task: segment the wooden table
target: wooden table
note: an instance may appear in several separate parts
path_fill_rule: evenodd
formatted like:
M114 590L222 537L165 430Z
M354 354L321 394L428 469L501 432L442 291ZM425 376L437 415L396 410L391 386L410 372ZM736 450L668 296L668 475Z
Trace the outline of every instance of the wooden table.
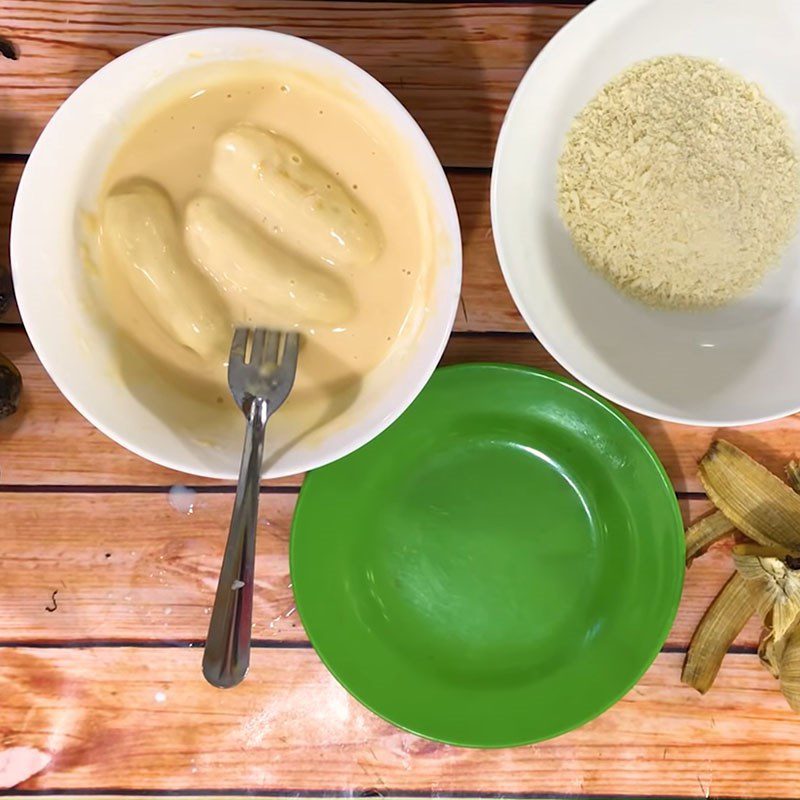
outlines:
M287 538L300 477L285 480L263 502L251 675L240 688L223 693L203 683L199 660L232 502L232 487L176 474L131 455L96 431L71 408L44 373L20 325L0 327L0 347L23 371L25 390L21 412L0 424L0 787L18 784L5 795L208 795L472 797L596 797L601 796L800 797L800 718L791 713L755 654L759 627L751 622L727 657L715 689L704 698L679 684L680 667L694 625L732 567L725 547L717 547L690 569L678 619L664 649L638 686L612 710L580 730L544 744L503 751L474 751L436 744L399 731L366 711L334 682L311 649L294 610L287 563ZM233 24L277 29L310 38L354 60L387 85L420 121L448 170L461 218L465 249L463 303L444 362L498 359L561 370L527 331L506 290L495 257L489 221L489 175L494 141L512 90L539 49L582 6L552 2L478 3L270 2L255 0L130 0L6 0L0 13L0 33L19 58L0 58L0 232L6 240L11 206L24 161L43 125L72 89L110 59L152 38L188 28ZM696 476L696 463L716 432L631 416L658 452L671 477L688 521L709 508ZM725 434L775 470L800 451L800 420L796 417ZM192 514L171 506L169 488L181 484L197 488Z

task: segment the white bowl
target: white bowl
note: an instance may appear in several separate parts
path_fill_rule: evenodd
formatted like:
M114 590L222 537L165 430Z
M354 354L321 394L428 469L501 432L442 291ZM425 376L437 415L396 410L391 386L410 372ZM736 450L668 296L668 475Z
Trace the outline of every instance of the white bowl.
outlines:
M710 426L740 425L777 418L800 410L800 371L794 365L800 333L800 245L795 238L780 264L756 291L730 306L713 311L680 313L654 310L625 297L582 263L556 210L556 164L571 120L608 80L634 62L660 55L680 53L714 59L756 82L785 111L796 133L800 128L800 4L795 0L701 0L595 0L552 39L526 73L508 110L497 145L492 181L491 206L494 237L505 280L526 323L555 358L581 381L620 405L661 419Z
M278 477L318 467L346 455L376 436L404 411L428 380L446 345L456 313L461 282L461 250L458 220L451 192L438 159L418 125L391 93L365 72L337 54L302 39L273 32L240 28L220 28L194 31L158 39L117 58L83 83L54 115L37 142L23 174L14 209L11 237L11 256L17 301L28 335L44 367L69 401L97 428L128 449L156 463L194 475L232 480L238 473L245 420L232 417L229 429L207 437L202 429L190 436L160 416L119 378L112 335L88 303L79 247L79 210L93 208L103 172L121 138L125 118L146 93L165 78L207 62L259 58L339 78L388 121L409 146L426 189L442 245L429 299L429 308L418 335L406 352L398 347L364 381L358 396L329 433L296 440L280 425L280 412L269 424L265 476ZM200 414L198 409L187 408L187 413Z

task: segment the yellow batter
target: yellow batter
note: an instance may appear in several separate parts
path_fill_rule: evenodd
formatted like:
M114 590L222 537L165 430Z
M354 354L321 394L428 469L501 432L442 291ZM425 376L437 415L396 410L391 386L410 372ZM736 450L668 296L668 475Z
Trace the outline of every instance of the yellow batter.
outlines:
M296 383L286 407L317 421L321 408L343 409L341 399L357 391L361 378L393 348L416 334L434 259L434 232L423 184L405 147L391 127L342 85L259 61L201 66L158 88L134 123L108 168L97 209L98 237L92 252L103 304L122 337L121 355L134 350L156 369L178 382L193 397L219 403L226 397L226 361L234 325L298 329L303 335Z

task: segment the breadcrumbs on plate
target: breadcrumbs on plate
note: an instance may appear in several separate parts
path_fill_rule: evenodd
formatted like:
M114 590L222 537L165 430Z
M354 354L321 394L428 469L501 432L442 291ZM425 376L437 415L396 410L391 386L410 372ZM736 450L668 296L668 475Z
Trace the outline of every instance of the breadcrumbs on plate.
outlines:
M572 122L558 165L558 209L582 257L595 269L623 291L651 305L669 308L701 308L722 305L754 288L778 261L795 230L800 209L800 166L796 144L784 114L751 82L709 60L669 55L635 64L608 83Z

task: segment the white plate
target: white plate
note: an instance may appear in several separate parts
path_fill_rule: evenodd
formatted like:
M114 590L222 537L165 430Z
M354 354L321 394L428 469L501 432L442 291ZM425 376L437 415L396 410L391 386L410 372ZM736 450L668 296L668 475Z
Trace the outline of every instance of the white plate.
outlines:
M708 312L656 311L625 297L583 264L559 218L556 206L556 164L571 120L608 80L635 62L660 55L681 54L711 58L756 82L786 113L796 133L800 130L800 1L788 0L597 0L554 37L526 73L508 110L495 154L491 203L494 237L505 279L524 320L554 357L577 378L612 400L631 409L666 420L713 426L739 425L777 418L800 410L800 372L795 357L800 339L800 248L796 236L781 263L755 292L728 307Z
M265 476L277 477L309 470L348 454L381 432L411 403L434 370L449 337L458 304L461 278L461 247L458 220L450 189L438 159L418 125L392 94L368 74L344 58L311 42L275 32L242 28L221 28L193 31L159 39L130 51L99 70L72 94L51 119L32 151L18 190L11 232L11 258L17 301L28 334L40 360L63 394L92 424L125 447L154 462L194 475L230 479L238 474L245 420L231 417L231 424L218 431L219 413L199 403L180 406L181 415L206 422L193 423L191 433L155 409L160 405L178 408L177 402L153 403L153 392L174 392L154 375L148 387L132 387L120 379L116 351L106 326L88 306L80 250L79 210L93 207L101 177L125 129L125 121L144 95L167 77L206 62L261 58L339 79L397 130L409 147L427 191L432 214L441 242L427 313L412 346L393 349L388 357L364 378L357 398L336 420L331 429L300 438L283 424L279 412L269 424Z

